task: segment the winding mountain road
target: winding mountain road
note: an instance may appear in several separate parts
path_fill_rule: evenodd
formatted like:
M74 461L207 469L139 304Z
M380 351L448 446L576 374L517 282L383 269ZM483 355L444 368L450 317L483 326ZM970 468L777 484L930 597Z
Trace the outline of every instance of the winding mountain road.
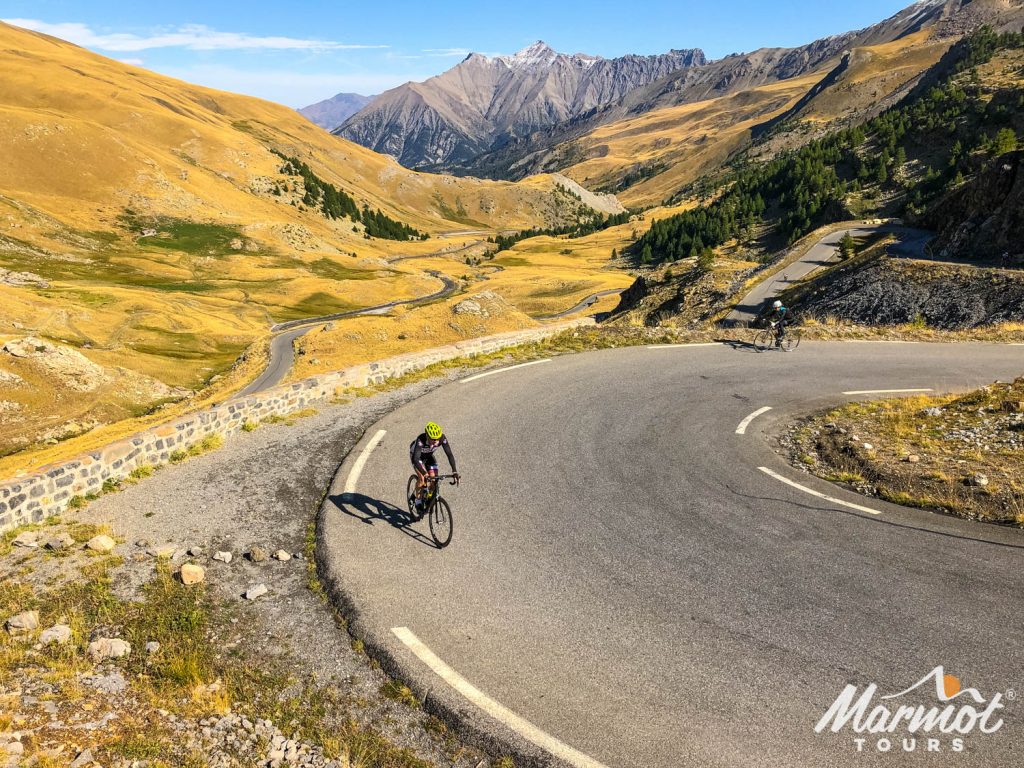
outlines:
M644 347L584 353L480 375L441 388L381 419L342 467L320 513L318 559L327 581L339 590L357 637L433 706L457 714L484 738L499 737L536 756L558 754L557 764L592 768L704 766L1006 766L1019 764L1024 747L1024 713L1013 692L1024 688L1024 532L969 522L871 500L800 472L778 456L766 436L800 414L879 390L958 390L1021 374L1021 348L995 345L805 342L796 353L758 353L722 344ZM904 753L902 727L893 734L815 733L815 726L847 684L878 687L878 697L903 691L939 666L988 697L1003 695L1002 729L965 735L961 753L950 735L935 733L937 756L919 733L913 752ZM464 480L461 488L444 488L456 514L454 540L445 550L434 549L426 524L407 521L404 497L409 442L429 418L439 421L450 435ZM871 703L937 705L934 684L892 702ZM878 751L883 737L891 737L889 754Z
M924 256L927 243L935 236L932 232L890 224L875 225L855 225L826 235L816 243L797 261L770 274L759 282L737 305L725 319L724 324L732 326L748 324L754 320L766 301L773 299L797 282L837 260L839 242L848 231L855 238L866 237L879 232L891 233L897 236L897 242L890 246L890 252L914 258Z
M260 376L239 392L239 397L265 390L278 385L283 381L294 362L294 342L313 328L328 322L354 317L384 314L396 306L424 303L444 298L454 293L458 288L457 282L434 270L428 273L442 281L444 287L430 294L412 299L398 300L360 309L312 318L306 318L278 324L272 327L272 335L268 364Z
M621 294L625 289L621 288L601 291L590 295L569 309L550 315L541 316L535 319L547 321L564 318L593 306L596 303L603 297L608 296Z

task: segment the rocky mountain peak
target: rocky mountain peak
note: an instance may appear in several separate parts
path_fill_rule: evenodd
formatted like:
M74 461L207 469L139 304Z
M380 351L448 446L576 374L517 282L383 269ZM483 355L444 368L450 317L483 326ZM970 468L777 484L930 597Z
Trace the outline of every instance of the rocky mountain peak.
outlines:
M539 40L510 56L498 57L511 66L548 66L560 55L553 48L543 41Z

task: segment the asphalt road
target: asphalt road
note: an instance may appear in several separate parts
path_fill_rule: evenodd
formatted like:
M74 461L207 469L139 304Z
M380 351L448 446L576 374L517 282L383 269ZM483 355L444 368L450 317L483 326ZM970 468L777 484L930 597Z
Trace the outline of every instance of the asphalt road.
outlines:
M890 247L891 251L902 256L924 257L925 247L934 234L928 231L892 225L874 225L854 226L825 236L809 249L803 257L789 266L777 270L766 277L741 300L725 320L726 325L738 325L752 322L766 301L773 299L797 282L830 263L835 261L838 255L838 244L847 231L855 237L865 237L879 231L890 232L898 236L898 242Z
M401 305L416 304L437 300L449 296L457 290L458 284L453 280L439 273L431 271L430 274L441 280L444 285L441 289L428 295L411 299L394 301L374 306L323 316L292 321L275 325L273 329L268 364L262 373L238 394L242 396L269 389L281 383L287 375L294 361L294 341L316 326L329 322L353 317L384 314L393 308Z
M570 764L590 766L1019 766L1024 754L1024 705L1006 692L1024 690L1024 533L873 501L799 472L774 452L764 432L788 425L793 415L850 398L843 391L911 388L964 389L1022 373L1022 348L992 345L805 342L796 353L754 353L742 347L629 348L574 355L443 387L390 414L370 430L339 472L321 513L318 557L328 580L340 589L354 633L435 707L461 713L469 728L531 749L517 716L578 753ZM1002 730L964 736L965 752L953 752L952 736L940 735L940 755L925 753L924 737L910 754L901 752L902 729L893 734L894 752L880 755L873 735L859 754L851 732L815 734L814 726L847 684L879 686L879 695L901 692L939 665L985 695L1005 694ZM456 513L454 540L444 551L433 548L425 521L410 525L404 513L409 443L429 418L444 425L465 481L446 493ZM392 630L403 627L457 674L502 706L497 719L471 703ZM887 704L936 705L934 686ZM760 466L833 498L824 501L765 474ZM737 435L740 422L766 405L772 407ZM355 464L362 462L359 484L345 492ZM368 455L363 448L380 429L386 434ZM835 499L881 512L876 514L840 505Z
M606 296L621 294L626 289L610 289L591 294L572 307L559 313L538 317L539 320L549 320L560 319L566 317L590 307L602 298Z

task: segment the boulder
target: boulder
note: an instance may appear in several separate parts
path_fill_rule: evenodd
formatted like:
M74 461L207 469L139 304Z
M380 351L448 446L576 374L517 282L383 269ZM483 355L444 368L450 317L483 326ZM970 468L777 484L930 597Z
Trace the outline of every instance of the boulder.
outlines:
M179 577L184 585L193 585L201 583L205 580L205 569L198 565L187 563L181 566L179 573Z
M244 594L244 598L248 600L254 600L268 593L268 589L266 585L261 583L249 587Z
M39 640L44 646L52 644L57 644L61 645L70 641L72 636L72 630L68 625L62 624L57 624L43 631L40 635Z
M33 631L39 627L39 613L36 609L19 613L7 619L5 626L8 632L12 635L24 634Z
M87 549L103 554L111 552L117 544L113 538L105 534L100 534L91 538L85 545Z
M131 651L131 645L127 642L123 640L115 638L100 638L88 644L87 653L94 662L100 662L107 659L115 659L124 657L130 655Z

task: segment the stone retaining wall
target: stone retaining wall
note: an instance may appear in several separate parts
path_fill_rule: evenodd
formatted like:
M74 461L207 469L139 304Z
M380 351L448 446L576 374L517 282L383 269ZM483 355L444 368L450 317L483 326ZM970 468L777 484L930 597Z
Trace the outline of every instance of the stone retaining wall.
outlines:
M303 410L332 397L340 390L379 384L440 362L491 353L505 348L542 340L566 329L595 322L588 318L526 330L473 339L446 346L363 364L233 399L149 429L71 460L42 467L31 474L0 484L0 533L27 523L35 523L66 510L71 499L101 492L105 481L121 481L135 469L167 463L175 452L186 451L211 436L228 437L238 432L246 422L258 422L271 416L283 416Z

